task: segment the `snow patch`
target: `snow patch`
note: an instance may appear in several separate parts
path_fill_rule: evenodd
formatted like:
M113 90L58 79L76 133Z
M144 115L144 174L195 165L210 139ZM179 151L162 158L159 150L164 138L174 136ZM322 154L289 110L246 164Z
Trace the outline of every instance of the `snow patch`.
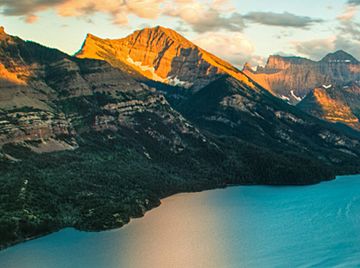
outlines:
M189 88L194 84L186 81L182 81L177 77L172 77L162 78L158 75L156 74L155 69L154 67L145 65L140 61L134 61L129 55L127 58L127 62L134 66L138 67L138 68L144 72L150 72L152 75L152 79L163 83L167 83L173 86L180 86L185 88Z
M282 95L279 97L283 100L290 101L290 98L286 96Z
M352 63L352 61L348 59L346 60L330 60L327 62L332 63Z
M293 90L290 91L290 92L293 97L298 101L301 101L303 99L300 97L296 96Z
M155 68L150 66L144 65L143 64L141 61L134 61L129 55L127 58L127 62L131 63L130 64L135 66L139 68L143 71L145 72L148 71L152 74L152 79L156 81L162 82L166 82L166 79L164 79L159 76L155 73Z
M189 88L194 84L186 81L182 81L177 77L171 78L173 77L168 77L167 79L169 84L173 86L178 86L183 87L188 89Z

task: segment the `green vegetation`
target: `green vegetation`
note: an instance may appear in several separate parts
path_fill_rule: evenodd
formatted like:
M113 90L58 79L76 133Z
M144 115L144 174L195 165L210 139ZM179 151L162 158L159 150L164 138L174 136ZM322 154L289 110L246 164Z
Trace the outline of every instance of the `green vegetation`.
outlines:
M183 137L192 145L180 153L174 153L164 146L160 146L142 133L137 134L126 129L122 129L117 132L106 132L102 133L90 132L79 137L80 148L74 151L67 151L43 154L36 154L21 146L7 145L3 147L2 152L22 161L0 160L0 245L4 246L69 226L84 230L101 230L119 227L128 222L131 217L140 217L148 210L159 205L161 198L178 192L197 191L233 184L274 183L301 183L317 182L322 178L329 178L334 175L324 168L314 165L308 160L293 155L296 164L291 165L285 156L270 153L241 143L235 139L217 140L222 149L207 143L202 143L189 137ZM145 152L151 155L151 160L146 156ZM234 147L238 150L229 150Z
M174 156L172 163L180 162L177 166L170 164L162 159L170 157L165 155L166 151L149 153L154 155L154 160L149 160L144 154L144 149L137 144L134 136L133 145L125 140L124 136L109 132L101 134L92 133L82 136L80 140L81 144L79 150L45 154L36 154L23 147L11 145L3 146L3 152L22 161L12 162L4 159L0 161L1 172L0 177L0 242L2 246L30 237L39 235L68 226L72 226L85 230L98 230L119 227L128 222L130 217L142 216L146 210L158 205L160 198L181 191L195 191L218 186L219 182L211 178L201 160L190 164L187 155L179 156ZM113 135L110 140L107 135Z

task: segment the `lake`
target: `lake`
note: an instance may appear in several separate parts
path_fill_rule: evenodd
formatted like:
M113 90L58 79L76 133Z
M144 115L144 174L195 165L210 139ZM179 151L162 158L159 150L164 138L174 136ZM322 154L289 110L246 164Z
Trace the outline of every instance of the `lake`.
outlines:
M115 230L96 233L79 232L73 229L68 229L0 251L0 267L4 268L93 267L167 268L258 267L360 267L360 175L339 177L335 180L316 185L296 187L240 186L198 193L180 194L164 199L161 206L147 213L144 218L132 220L126 227Z

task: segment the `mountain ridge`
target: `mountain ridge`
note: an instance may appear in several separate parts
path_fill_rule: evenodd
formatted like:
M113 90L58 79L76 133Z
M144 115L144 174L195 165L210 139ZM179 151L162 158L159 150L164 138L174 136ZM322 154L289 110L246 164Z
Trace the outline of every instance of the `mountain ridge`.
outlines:
M148 78L172 85L178 85L187 88L193 88L197 90L218 77L226 73L246 82L251 87L251 83L248 77L229 63L221 59L197 46L173 30L160 26L152 28L146 28L136 31L125 38L117 39L99 39L97 36L94 41L91 34L84 42L84 44L76 56L80 58L93 58L106 60L115 67L118 62L131 66Z
M343 50L340 50L333 53L329 53L320 60L316 61L300 57L286 57L275 55L268 58L267 64L263 67L259 66L256 71L252 71L249 67L243 69L245 74L276 96L285 100L292 104L296 104L302 100L312 89L327 85L335 85L342 86L352 82L360 83L360 64L358 60Z

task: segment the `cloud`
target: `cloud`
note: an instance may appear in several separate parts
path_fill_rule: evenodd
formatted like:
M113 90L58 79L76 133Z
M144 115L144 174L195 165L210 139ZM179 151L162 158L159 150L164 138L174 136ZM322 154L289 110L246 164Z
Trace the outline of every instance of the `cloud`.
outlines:
M338 28L339 32L340 30L340 35L344 37L346 36L349 40L360 40L360 23L353 21L343 21Z
M322 57L335 49L335 44L336 38L335 36L324 39L317 39L306 41L296 41L292 44L297 53L299 53L305 56L315 60L321 59Z
M338 37L337 37L334 43L336 51L337 50L341 49L349 53L359 60L360 60L360 40L350 40L346 38L340 36Z
M348 3L350 5L360 5L360 0L348 0L347 4Z
M351 0L346 2L347 3L343 12L337 18L338 25L333 29L334 35L328 38L322 39L318 39L306 41L301 41L293 42L293 48L299 53L313 59L319 59L330 52L338 50L343 50L351 54L356 58L360 59L360 24L357 20L357 16L359 9L360 4L360 0Z
M242 33L230 32L226 33L222 32L206 32L208 33L199 34L197 38L193 40L195 44L215 55L230 62L231 63L240 68L247 62L251 63L253 66L261 64L264 62L264 59L254 54L255 48L253 44L248 40L245 37ZM226 44L226 49L222 46L218 44Z
M35 0L31 1L27 0L1 0L0 3L0 7L2 7L2 13L6 15L15 16L25 16L32 15L37 12L56 6L65 2L67 1L65 0Z
M97 12L108 14L112 17L113 22L117 24L128 24L128 16L132 14L138 17L148 19L155 19L160 15L161 11L160 4L164 2L164 0L121 0L123 1L115 0L84 0L80 1L76 0L65 0L64 2L56 7L59 15L66 17L80 17L89 15L93 14Z
M299 42L293 42L293 46L297 53L299 53L309 58L314 60L318 60L322 58L329 53L339 50L343 50L349 53L358 59L360 59L360 40L353 40L339 35L323 39L316 39L307 41Z
M77 17L86 19L95 13L101 13L109 15L114 24L127 25L130 14L140 18L149 19L156 19L158 16L162 15L179 19L180 23L188 26L196 32L202 33L207 31L220 30L241 31L244 27L244 23L241 15L236 12L229 0L126 0L32 0L0 0L0 12L9 16L23 16L25 21L29 23L35 22L37 13L51 9L56 11L60 16L67 17Z
M31 1L27 0L0 0L0 9L2 14L10 16L24 16L28 22L34 22L37 13L54 8L60 16L69 17L85 17L98 12L108 14L110 15L114 23L121 24L127 24L129 15L134 15L141 18L152 19L156 18L161 13L161 9L160 5L166 0L86 0L35 0Z
M178 18L180 19L180 23L189 25L193 31L200 33L211 31L219 30L242 31L245 26L241 15L233 11L233 9L227 0L201 1L203 2L192 0L176 0L175 3L170 3L165 7L163 15ZM230 13L230 15L223 15Z
M313 24L323 22L323 20L309 17L305 16L300 16L290 13L286 12L282 13L266 12L251 12L243 16L246 19L255 23L259 23L260 24L273 26L290 27L300 28L307 27Z
M349 5L346 6L344 11L341 15L337 17L339 24L337 28L337 29L339 33L338 35L342 37L346 37L349 41L354 40L360 41L360 24L356 19L359 10L359 6L353 4L357 2L358 3L360 4L360 0L358 1L348 1Z
M358 6L352 5L348 5L350 6L347 6L342 14L337 17L338 20L341 21L349 21L353 20L358 11Z
M244 29L245 25L242 18L240 14L236 13L233 14L229 17L225 17L221 15L218 11L210 9L204 12L197 14L195 14L199 12L194 11L193 15L190 15L190 12L184 12L180 14L166 14L168 15L177 17L181 18L181 24L186 24L190 26L193 31L200 33L219 30L237 31L241 31Z
M38 17L34 15L27 15L29 16L25 17L25 22L30 23L28 24L35 23L38 19Z

